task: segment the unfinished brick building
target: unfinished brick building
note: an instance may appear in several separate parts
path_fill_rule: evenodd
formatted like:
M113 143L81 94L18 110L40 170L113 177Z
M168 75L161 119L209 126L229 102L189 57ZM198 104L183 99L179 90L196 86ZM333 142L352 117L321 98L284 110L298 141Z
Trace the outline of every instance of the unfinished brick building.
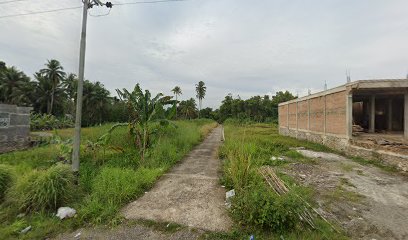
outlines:
M355 155L371 158L375 157L397 166L404 171L408 171L408 79L394 79L392 80L362 80L348 83L338 87L279 104L279 130L280 134L294 137L324 144L330 147Z

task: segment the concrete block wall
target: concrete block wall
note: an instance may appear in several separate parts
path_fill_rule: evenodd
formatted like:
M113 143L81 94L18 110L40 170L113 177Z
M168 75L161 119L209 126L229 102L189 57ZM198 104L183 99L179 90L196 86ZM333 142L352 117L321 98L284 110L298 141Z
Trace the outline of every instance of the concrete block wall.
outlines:
M0 104L0 153L10 151L27 147L29 145L30 123L30 111L33 109L29 107L17 107L16 105Z

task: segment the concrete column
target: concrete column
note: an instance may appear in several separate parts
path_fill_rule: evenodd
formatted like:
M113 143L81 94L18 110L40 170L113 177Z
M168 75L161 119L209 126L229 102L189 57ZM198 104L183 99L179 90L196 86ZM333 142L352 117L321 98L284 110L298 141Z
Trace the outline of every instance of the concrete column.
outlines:
M392 99L389 99L388 102L388 114L387 127L388 131L392 131L392 120L393 122L392 115L393 114L392 107Z
M310 130L310 99L306 100L308 101L308 130Z
M352 109L353 105L352 93L348 93L346 96L346 133L347 138L350 139L352 138L352 128L353 122L352 122L353 117L353 113Z
M406 94L405 92L404 101L404 138L407 139L408 139L408 91Z
M324 118L324 124L323 129L324 127L324 135L326 135L327 123L326 121L327 117L326 119L327 114L326 101L326 95L324 95L324 112L323 110Z
M289 130L289 105L290 105L288 102L287 107L287 127Z
M370 96L370 114L369 118L370 116L369 127L369 131L370 133L374 133L375 131L375 96L373 95L374 96Z

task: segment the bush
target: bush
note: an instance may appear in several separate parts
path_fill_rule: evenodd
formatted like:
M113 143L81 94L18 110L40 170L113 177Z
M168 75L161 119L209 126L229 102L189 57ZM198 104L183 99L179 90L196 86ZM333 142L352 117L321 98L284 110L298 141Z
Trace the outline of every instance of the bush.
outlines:
M5 196L6 190L11 186L13 179L13 175L10 169L10 168L5 165L0 165L0 202L2 201Z
M238 191L236 196L233 200L232 210L231 211L234 218L244 224L259 226L265 229L270 229L277 232L293 231L300 223L298 214L304 206L303 202L291 192L281 196L279 196L266 187L261 183L241 191Z
M74 127L74 123L72 119L66 117L60 118L55 117L54 115L48 114L33 114L31 115L31 119L30 126L32 131L51 130L55 129L70 128Z
M74 177L69 166L58 164L46 170L38 171L34 171L22 178L15 187L12 192L12 196L19 206L21 210L28 212L37 211L46 211L44 210L54 211L59 207L67 203L71 198L74 191Z

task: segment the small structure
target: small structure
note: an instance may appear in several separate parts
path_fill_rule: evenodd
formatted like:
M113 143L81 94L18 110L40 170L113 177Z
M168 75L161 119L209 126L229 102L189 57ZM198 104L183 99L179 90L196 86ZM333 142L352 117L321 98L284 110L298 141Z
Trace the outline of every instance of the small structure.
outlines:
M294 137L324 144L330 147L344 151L350 154L370 158L374 157L395 165L408 172L408 79L392 79L390 80L362 80L351 82L341 86L279 104L279 130L280 134Z
M30 111L33 109L30 107L17 107L16 105L0 104L0 153L2 153L14 150L28 147L30 142L29 140L30 128Z

